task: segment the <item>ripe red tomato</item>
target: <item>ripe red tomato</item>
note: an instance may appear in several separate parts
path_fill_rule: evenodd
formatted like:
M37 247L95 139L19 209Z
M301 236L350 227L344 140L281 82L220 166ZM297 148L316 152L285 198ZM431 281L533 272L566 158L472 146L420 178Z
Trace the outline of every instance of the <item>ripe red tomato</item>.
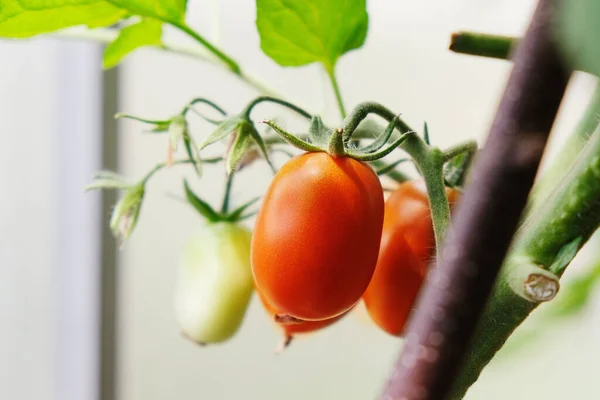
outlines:
M282 330L284 337L281 345L278 349L278 352L282 350L290 344L294 337L298 334L303 334L313 332L322 329L331 325L345 316L348 312L346 312L335 317L329 319L317 321L304 321L297 323L284 324L280 323L276 323L278 327ZM274 318L281 313L268 303L264 297L258 291L257 293L264 307L270 316Z
M360 299L366 289L373 274L379 249L383 219L384 200L381 183L372 169L363 163L347 157L334 157L324 152L304 153L288 161L276 175L267 192L257 218L252 241L252 266L256 287L270 304L282 313L303 320L322 320L338 316L353 307Z
M391 335L401 336L422 284L430 262L435 254L435 242L426 189L422 182L410 181L400 185L386 201L384 223L378 262L374 275L363 297L367 311L376 324ZM460 192L447 188L446 193L451 206L455 205Z

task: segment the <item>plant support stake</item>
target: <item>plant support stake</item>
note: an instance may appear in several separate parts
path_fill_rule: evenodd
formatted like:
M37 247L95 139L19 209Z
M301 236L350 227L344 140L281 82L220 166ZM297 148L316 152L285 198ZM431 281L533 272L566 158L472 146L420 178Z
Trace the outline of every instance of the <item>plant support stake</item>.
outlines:
M451 386L467 353L474 332L510 244L525 205L550 131L567 84L569 73L562 64L551 34L553 0L540 0L524 38L519 44L513 57L514 66L485 146L476 158L472 176L457 210L455 222L446 239L437 266L428 277L408 330L403 350L382 396L381 400L447 400Z

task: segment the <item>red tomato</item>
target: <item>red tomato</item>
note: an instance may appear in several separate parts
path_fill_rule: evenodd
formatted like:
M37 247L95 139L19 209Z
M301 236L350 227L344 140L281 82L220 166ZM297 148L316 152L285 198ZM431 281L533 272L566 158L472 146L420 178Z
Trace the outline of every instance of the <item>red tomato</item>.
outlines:
M426 189L422 182L411 181L401 184L386 201L384 223L378 262L374 275L363 297L367 311L376 324L391 335L400 336L411 312L427 271L428 266L435 253L435 242ZM457 202L459 193L455 190L447 189L446 193L452 207Z
M401 184L390 196L386 201L384 223L384 232L391 229L401 231L406 242L412 251L422 262L418 265L420 273L425 274L428 266L435 255L435 240L426 188L423 181L409 181ZM458 200L459 194L457 190L446 188L446 195L452 208Z
M318 321L304 321L297 323L284 324L280 323L276 323L278 327L282 330L284 337L282 344L278 349L278 352L282 350L289 345L294 337L298 334L310 333L324 328L333 324L347 314L347 312L332 318ZM275 319L276 315L282 314L269 304L259 292L257 292L262 303L267 312Z
M322 320L338 316L353 307L360 299L366 289L373 274L379 249L383 220L384 201L382 188L378 177L370 167L351 158L335 157L323 152L303 154L288 161L276 175L267 192L257 218L252 241L252 268L257 289L274 308L285 314L303 320Z

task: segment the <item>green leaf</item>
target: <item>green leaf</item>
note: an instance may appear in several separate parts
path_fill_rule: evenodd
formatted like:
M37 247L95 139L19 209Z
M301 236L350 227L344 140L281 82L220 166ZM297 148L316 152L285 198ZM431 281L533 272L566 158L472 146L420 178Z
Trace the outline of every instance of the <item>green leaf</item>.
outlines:
M327 70L332 71L338 58L346 52L361 47L365 40L368 26L368 15L366 9L366 0L257 0L257 18L256 23L261 39L261 49L270 57L282 66L299 66L315 62L321 62Z
M104 68L111 68L115 66L126 56L133 51L143 46L157 46L161 45L162 26L162 22L152 19L143 19L142 21L128 26L122 29L118 37L106 47L104 54L103 63Z
M600 18L600 0L562 0L558 1L557 24L558 39L559 46L566 58L573 68L589 72L600 76L600 46L598 40L600 36L600 25L598 22Z
M246 134L237 133L234 140L230 150L227 154L225 162L226 162L226 172L229 177L236 169L240 163L243 159L244 155L252 148L252 139L250 135Z
M314 116L311 121L311 124L309 128L309 138L311 143L317 146L321 147L325 147L329 144L329 139L333 131L325 126L320 116Z
M217 212L207 203L198 197L190 188L186 180L184 180L184 188L187 200L199 213L205 217L208 221L213 222L219 221L221 218Z
M187 0L108 0L113 4L126 10L133 14L148 17L155 18L160 20L177 24L184 21L187 3Z
M1 0L0 5L0 37L24 38L69 27L81 25L87 25L91 27L108 26L114 24L127 15L127 11L114 5L107 1L81 0Z
M223 139L230 134L236 129L237 129L239 124L244 122L244 120L238 116L235 116L224 121L202 142L200 146L200 150L213 143Z

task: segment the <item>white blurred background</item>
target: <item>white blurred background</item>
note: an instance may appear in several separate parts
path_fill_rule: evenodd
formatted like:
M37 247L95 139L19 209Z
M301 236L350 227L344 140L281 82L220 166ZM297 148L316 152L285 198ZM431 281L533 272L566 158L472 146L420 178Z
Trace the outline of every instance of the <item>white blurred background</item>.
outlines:
M18 42L0 41L0 128L4 137L0 149L0 224L0 321L0 399L39 400L287 399L376 399L401 346L401 341L380 332L360 309L325 331L298 340L281 356L272 355L279 337L255 297L239 334L226 344L203 349L180 337L172 312L172 294L178 257L188 236L203 223L194 211L171 196L181 196L180 169L161 173L149 185L138 226L118 257L116 341L102 348L116 350L115 380L100 381L100 296L111 296L111 289L100 285L103 234L110 215L100 209L99 195L82 193L82 187L102 164L101 148L114 132L102 132L102 113L115 105L106 106L107 79L100 69L101 46L47 39ZM535 2L530 0L486 1L477 0L369 1L370 25L365 47L341 58L337 72L347 108L366 100L376 100L401 113L407 122L418 129L427 120L433 142L443 148L465 138L484 139L511 66L507 62L451 54L447 49L451 32L461 29L515 35L523 33ZM600 399L600 387L593 382L600 363L600 303L597 297L593 306L573 320L536 331L536 337L524 347L499 355L469 394L468 399ZM237 112L256 94L227 73L196 60L146 49L134 52L118 69L118 110L156 119L171 117L192 97L208 97L231 112ZM317 66L283 69L260 52L253 1L190 0L188 22L237 59L245 69L268 80L271 86L324 116L332 124L340 120L327 79ZM136 179L166 155L166 137L142 134L143 125L123 120L118 126L118 162L121 173ZM557 121L547 159L556 152L581 115L596 83L591 77L579 73L573 80ZM265 190L271 174L261 161L238 178L234 191L242 201ZM202 180L193 185L203 197L217 205L224 183L222 169L208 166ZM590 245L565 276L566 280L585 267L598 248ZM289 115L264 106L255 112L255 117ZM191 133L203 138L211 128L198 122ZM167 38L188 41L176 32L168 32Z

